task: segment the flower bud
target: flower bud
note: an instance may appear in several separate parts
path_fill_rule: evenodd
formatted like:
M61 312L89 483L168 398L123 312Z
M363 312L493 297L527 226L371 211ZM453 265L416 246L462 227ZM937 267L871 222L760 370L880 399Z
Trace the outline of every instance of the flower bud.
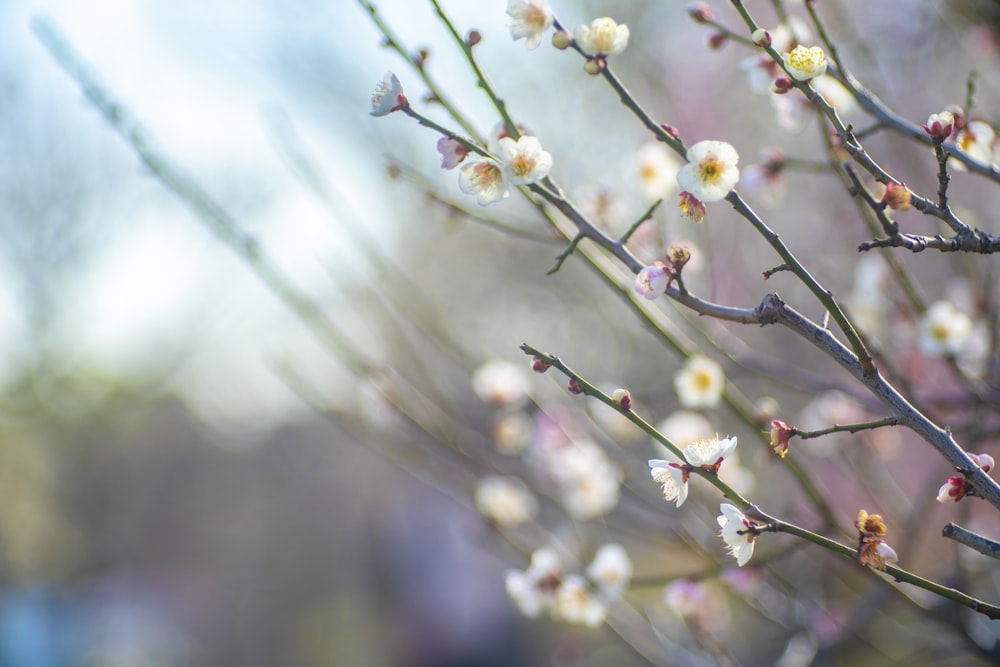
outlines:
M754 44L763 48L769 48L772 43L772 38L770 33L766 30L762 28L759 28L753 32L751 38Z
M785 94L794 88L794 83L790 77L778 77L771 83L771 92L775 94Z
M943 111L944 112L932 114L929 116L926 124L922 126L926 133L933 138L937 140L942 141L952 134L955 126L955 117L951 112Z
M550 368L552 364L543 358L534 355L531 359L530 366L532 370L537 373L545 373Z
M790 439L794 436L796 432L795 428L779 420L773 419L770 425L770 444L773 450L782 458L786 456L788 449Z
M626 389L622 388L617 388L612 394L612 399L624 412L628 412L630 410L632 403L630 392Z
M718 32L709 37L708 43L707 45L710 50L720 50L728 40L728 36L726 33Z
M568 383L567 388L570 394L579 395L584 393L582 388L579 383L575 379L571 378Z
M586 61L584 68L585 72L590 75L595 76L599 74L606 69L606 61L602 58L591 58Z
M936 498L937 501L943 503L955 503L962 499L966 494L966 483L964 478L959 476L952 476L947 479L946 483L939 488Z
M554 48L561 50L568 48L573 42L573 37L567 30L558 30L553 33L552 40L552 44Z
M713 19L713 13L711 8L706 2L696 2L689 5L687 8L688 15L697 23L707 23Z
M969 454L970 457L983 471L988 473L995 465L993 457L987 454Z
M886 190L881 201L891 209L897 211L905 211L911 207L912 197L912 193L903 185L889 182L886 186Z
M956 132L965 128L966 124L966 117L964 109L960 106L956 104L950 104L945 107L944 111L952 114L954 121L954 129Z
M482 36L480 32L476 30L469 31L467 38L467 43L469 47L474 47L482 41Z

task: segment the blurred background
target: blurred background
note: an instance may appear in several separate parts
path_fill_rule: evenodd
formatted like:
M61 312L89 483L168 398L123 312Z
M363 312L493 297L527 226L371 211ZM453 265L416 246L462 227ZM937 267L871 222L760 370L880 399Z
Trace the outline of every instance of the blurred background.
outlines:
M828 664L888 664L929 646L931 659L990 660L969 646L969 630L928 639L907 601L887 594L872 603L868 629L847 622L868 589L847 566L834 572L848 593L833 592L813 563L797 561L785 580L759 575L750 605L736 602L742 583L715 581L707 617L693 618L664 602L665 582L726 563L714 531L715 498L703 488L692 515L677 519L649 483L645 460L656 453L646 438L567 397L558 379L526 377L533 408L497 408L469 382L474 370L492 359L524 364L521 342L557 353L592 381L627 386L654 423L678 411L671 377L682 364L578 256L547 277L562 246L532 206L517 197L483 210L459 191L457 173L440 169L435 134L399 114L370 118L368 98L387 68L396 71L413 105L446 123L415 72L389 49L364 7L354 1L6 0L0 4L0 226L0 667L159 665L393 665L434 666L647 664L613 632L522 619L504 593L504 573L554 536L566 544L622 541L646 582L633 598L657 627L646 639L676 652L656 664L805 664L826 644ZM600 79L586 76L577 54L510 41L504 1L442 0L459 32L481 31L480 63L514 113L554 156L554 177L610 230L621 231L656 199L641 188L637 156L649 138ZM607 14L633 28L629 49L611 62L637 99L689 141L716 139L733 143L747 167L769 148L816 165L827 160L817 123L752 91L745 46L707 47L713 29L693 24L683 2L563 0L552 6L569 27ZM949 103L965 103L969 73L977 71L975 117L1000 125L996 2L898 2L886 7L846 0L819 7L852 70L902 116L919 123ZM622 503L591 523L567 521L557 498L543 496L541 521L509 541L471 506L476 479L490 473L525 475L522 459L499 450L519 423L535 430L548 418L588 434L622 470ZM711 351L749 402L804 424L884 415L828 361L781 332L691 322L662 304L682 340ZM748 189L746 197L835 294L858 295L872 275L854 249L870 235L838 177L788 170L782 191ZM791 278L758 279L776 261L764 241L722 205L699 227L685 221L667 203L638 237L649 260L672 242L686 241L696 253L686 284L716 301L751 308L770 290L816 317L819 308ZM806 465L814 462L847 527L861 505L904 520L950 471L930 449L907 434L887 431L801 452ZM92 106L31 29L41 21L59 31L109 94L139 121L153 150L225 210L292 290L337 332L339 346L318 341L295 308L207 226L203 214L162 184ZM426 67L483 135L498 121L428 2L382 0L377 9L410 51L428 47ZM914 313L893 307L868 330L943 417L976 430L979 451L997 445L995 413L961 413L954 369L919 352ZM995 259L927 253L903 257L929 303L947 296L972 313L995 286ZM931 150L882 133L868 144L879 162L926 196L937 187ZM759 447L742 455L755 500L807 522L815 517ZM964 218L996 235L999 189L973 174L956 174L950 193ZM721 409L702 412L714 431L752 439L754 430ZM947 515L923 504L941 520L907 523L914 545L937 534ZM702 640L732 621L735 649L721 651ZM933 576L942 544L912 557L908 564ZM856 472L859 450L876 457L878 485ZM761 23L777 25L772 2L747 2ZM942 231L911 211L900 220L919 234ZM728 2L714 2L717 20L741 32ZM693 561L674 534L712 546ZM971 634L988 647L997 631L973 620ZM996 531L997 518L962 507L969 520ZM979 562L984 592L996 591L996 571ZM870 121L845 101L844 117L864 128ZM398 394L410 397L408 418L388 406ZM873 641L879 621L894 640ZM668 546L641 533L656 525Z

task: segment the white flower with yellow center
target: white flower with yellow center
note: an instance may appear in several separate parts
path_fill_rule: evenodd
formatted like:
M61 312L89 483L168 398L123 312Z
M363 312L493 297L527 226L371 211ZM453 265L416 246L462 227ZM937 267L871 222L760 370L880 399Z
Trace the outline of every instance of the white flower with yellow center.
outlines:
M689 193L702 202L708 203L721 200L734 188L739 179L739 170L737 166L739 156L731 144L718 141L701 141L690 147L686 155L688 163L678 171L677 180L683 190Z
M509 196L503 170L498 163L492 160L477 160L469 163L461 168L459 182L460 188L465 194L477 195L477 201L480 206L485 206L505 198Z
M581 25L574 31L574 37L582 52L589 56L603 56L612 55L620 52L626 48L629 37L629 29L625 24L619 25L612 18L603 17L594 20L590 26Z
M720 514L717 519L721 529L720 533L727 546L729 553L737 559L737 565L741 567L749 561L753 553L755 534L751 529L755 524L748 519L733 505L724 503L720 505Z
M633 566L622 544L610 543L602 546L595 555L594 559L587 569L587 577L596 584L606 599L611 600L618 598L629 584L633 570Z
M525 185L534 183L546 177L552 167L552 158L550 154L542 149L540 143L537 138L530 136L523 136L516 141L508 137L501 138L498 143L497 156L500 160L508 179L514 185Z
M635 156L635 168L638 178L639 187L642 194L650 199L668 199L677 189L676 177L681 165L675 155L660 142L649 142L640 147Z
M956 145L972 159L983 164L989 164L993 158L992 146L996 138L995 130L988 124L979 120L968 123L956 136Z
M543 34L553 24L553 17L551 9L545 0L508 0L507 14L511 19L509 26L511 36L515 41L524 38L528 49L535 49L540 44Z
M717 405L724 389L725 379L721 366L707 357L697 355L690 358L685 365L675 376L674 381L675 389L683 406L689 408L711 408Z
M716 436L711 438L698 440L686 446L682 450L684 457L690 465L697 467L712 467L721 460L732 455L737 445L737 440L736 436L723 439Z
M473 388L477 396L483 401L503 406L516 406L524 401L530 384L527 371L519 364L498 359L484 363L474 371L471 379Z
M938 301L931 305L924 314L920 326L920 347L925 353L935 355L947 354L954 355L960 352L972 331L972 321L966 314L960 311L951 303L947 301Z
M563 580L564 568L558 555L550 546L534 551L527 571L511 570L506 573L505 586L508 595L515 603L522 614L531 618L537 617L542 611L554 611L556 592Z
M387 71L382 81L379 82L371 98L371 116L384 116L399 109L407 103L400 81L393 72Z
M782 54L786 69L791 77L799 81L808 81L825 73L827 68L827 62L825 54L820 46L806 47L800 44L794 48L791 52Z
M670 281L671 275L662 263L658 262L640 270L637 275L634 282L634 288L637 294L649 300L654 300L663 295Z
M489 476L482 479L477 486L474 498L475 504L480 513L504 527L517 526L533 519L537 513L538 503L534 495L517 478L497 476Z

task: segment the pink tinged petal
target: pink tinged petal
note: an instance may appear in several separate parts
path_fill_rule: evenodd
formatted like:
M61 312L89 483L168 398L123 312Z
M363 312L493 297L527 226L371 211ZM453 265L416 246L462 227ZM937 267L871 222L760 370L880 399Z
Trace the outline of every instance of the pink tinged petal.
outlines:
M444 169L453 169L466 159L470 151L465 145L453 139L446 137L441 137L436 144L438 152L442 155L442 160L441 167Z
M989 472L996 465L993 457L988 454L969 454L970 458L985 472Z
M936 498L938 502L946 503L953 502L957 502L965 495L966 489L964 478L956 476L948 477L948 481L940 487Z
M488 160L483 160L467 164L461 168L459 185L462 191L467 194L475 194L479 205L484 206L508 197L509 195L501 168L493 162Z
M669 282L669 274L666 269L662 264L655 264L650 266L645 267L637 274L634 285L635 291L640 295L649 300L654 300L664 293Z
M383 116L400 109L407 103L400 81L393 72L388 71L378 85L371 98L371 110L370 115L378 117Z

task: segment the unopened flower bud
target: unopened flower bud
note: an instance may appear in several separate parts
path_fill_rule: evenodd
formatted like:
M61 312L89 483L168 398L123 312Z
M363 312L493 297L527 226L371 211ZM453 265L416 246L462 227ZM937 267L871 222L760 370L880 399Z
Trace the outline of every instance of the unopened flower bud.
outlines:
M912 197L912 193L903 185L889 182L886 186L886 189L881 202L891 209L897 211L905 211L911 207Z
M626 389L622 388L617 388L612 394L612 399L624 412L628 412L630 410L632 403L630 392Z
M571 378L568 383L567 387L568 391L572 394L577 395L583 394L583 389L580 385L575 379Z
M785 94L794 88L794 83L792 79L788 77L778 77L771 83L771 92L775 94Z
M988 473L995 465L993 457L987 454L970 454L969 456L983 471Z
M591 58L586 61L584 68L585 72L593 76L596 76L606 69L606 61L602 58Z
M573 42L573 38L572 34L565 30L558 30L553 33L552 40L552 44L556 49L563 50L571 46Z
M670 136L675 139L679 139L679 131L674 127L668 124L661 124L660 127L662 129Z
M753 32L751 38L754 44L763 48L769 48L772 43L772 38L770 33L766 30L762 28L759 28Z
M942 141L952 134L955 124L955 118L953 114L947 111L933 114L929 116L926 124L922 126L927 134L938 141Z
M726 33L718 32L709 37L708 44L708 48L712 50L720 50L728 40L728 36Z
M533 356L530 362L530 366L533 371L539 373L544 373L550 368L552 364L546 360L542 358L537 356Z
M473 47L480 43L482 40L482 36L480 32L476 30L473 30L468 33L467 42L468 46Z
M687 9L688 14L696 23L707 23L713 19L713 13L711 8L706 2L696 2L689 5Z
M965 479L960 476L952 476L947 479L946 483L939 488L936 498L937 501L943 503L955 503L962 499L966 494L967 490Z

